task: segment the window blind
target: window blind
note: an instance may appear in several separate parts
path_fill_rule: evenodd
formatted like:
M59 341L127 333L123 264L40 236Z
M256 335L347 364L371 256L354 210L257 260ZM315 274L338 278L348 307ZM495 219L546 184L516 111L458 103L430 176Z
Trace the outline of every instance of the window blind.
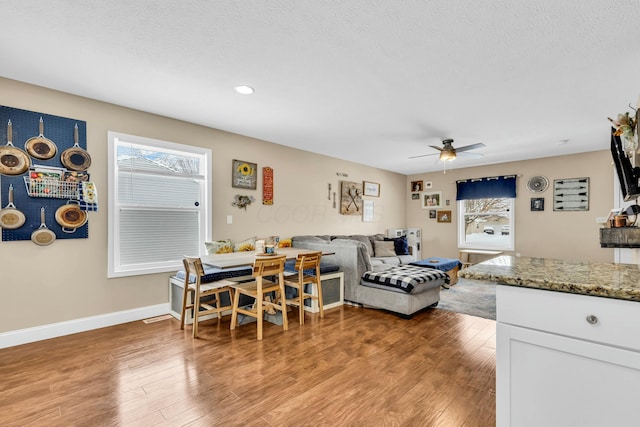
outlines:
M210 150L127 135L110 133L110 158L114 162L109 166L113 181L110 187L110 245L110 277L164 271L179 268L185 255L196 255L200 253L206 237L210 203L208 197L208 180L210 165Z

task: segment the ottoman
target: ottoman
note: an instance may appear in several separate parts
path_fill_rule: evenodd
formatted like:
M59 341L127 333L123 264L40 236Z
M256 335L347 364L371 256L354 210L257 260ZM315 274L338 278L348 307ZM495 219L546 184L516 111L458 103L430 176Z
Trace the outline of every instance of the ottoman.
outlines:
M438 270L442 271L448 274L450 278L449 284L453 285L457 283L458 278L457 274L459 269L462 265L461 261L457 259L444 258L438 257L431 257L422 260L410 263L412 265L422 267L427 267L434 268Z

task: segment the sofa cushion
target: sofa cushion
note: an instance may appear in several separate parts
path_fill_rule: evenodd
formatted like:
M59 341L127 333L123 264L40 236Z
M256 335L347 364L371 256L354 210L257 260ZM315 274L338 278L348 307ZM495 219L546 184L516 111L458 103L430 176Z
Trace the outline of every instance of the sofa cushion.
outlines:
M338 265L330 263L321 263L320 268L320 274L322 275L333 272L339 271L341 269ZM284 267L285 273L297 273L297 270L295 269L296 259L286 260ZM304 274L311 275L315 275L315 269L307 269L309 270L304 270Z
M201 277L201 283L208 283L225 279L252 275L252 265L220 269L222 268L210 267L205 265L203 266L205 275ZM181 280L184 280L186 274L184 269L176 272L176 277ZM191 283L195 283L196 274L190 274L189 281Z
M395 256L386 256L388 257L372 258L380 262L384 265L389 266L397 266L401 264L399 257Z
M330 237L333 240L343 239L350 240L354 240L360 242L364 244L370 257L374 256L374 249L372 245L371 241L368 236L362 235L338 235Z
M400 264L410 264L416 261L416 257L412 255L401 255L397 256L398 260L399 258Z
M390 241L374 241L374 252L376 258L387 257L395 257L396 255L394 246L394 242Z
M396 255L409 255L409 250L408 241L406 236L400 236L402 237L390 238L386 238L383 240L388 241L393 241Z
M362 277L362 284L366 286L372 284L376 287L380 285L389 287L399 289L407 293L417 293L424 290L424 286L429 284L429 282L433 282L439 287L441 283L449 283L449 275L438 270L429 268L412 266L398 266L382 272L375 272L369 271L364 273Z

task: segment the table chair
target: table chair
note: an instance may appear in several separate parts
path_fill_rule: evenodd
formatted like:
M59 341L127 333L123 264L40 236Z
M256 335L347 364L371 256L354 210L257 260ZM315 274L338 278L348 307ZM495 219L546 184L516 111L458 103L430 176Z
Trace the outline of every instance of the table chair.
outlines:
M324 317L322 295L322 288L320 274L320 263L322 254L320 251L306 254L299 254L296 260L295 269L297 273L293 275L285 276L285 286L293 288L297 290L297 296L285 300L288 305L298 306L299 312L299 324L304 325L304 301L307 299L313 299L317 300L321 319ZM305 285L311 285L311 293L305 292ZM313 293L313 285L318 294Z
M234 297L230 330L235 329L238 321L238 313L257 319L257 339L262 341L263 335L263 321L265 311L271 309L279 310L282 314L282 322L283 330L287 330L288 326L286 304L284 294L284 264L286 259L286 255L280 255L261 258L256 258L253 267L253 274L254 280L250 282L240 283L235 283L231 285L234 290ZM245 295L254 299L255 303L249 307L239 307L240 295ZM270 298L269 294L273 292L279 293L281 297ZM267 276L276 276L275 282L265 278Z
M228 291L230 302L233 300L231 286L234 282L227 280L222 280L206 283L202 283L202 279L204 272L201 259L196 257L184 257L183 262L185 270L185 276L181 316L181 324L180 328L184 330L186 309L192 309L193 317L193 337L198 338L198 329L199 317L208 314L216 314L219 324L223 311L232 309L231 305L222 306L221 299L221 294ZM191 293L191 303L188 303L188 294ZM214 296L204 301L203 298Z

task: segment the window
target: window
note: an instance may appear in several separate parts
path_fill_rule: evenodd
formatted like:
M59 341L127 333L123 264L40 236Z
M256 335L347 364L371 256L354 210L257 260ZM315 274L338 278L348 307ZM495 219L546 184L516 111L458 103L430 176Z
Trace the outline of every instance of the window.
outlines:
M514 250L514 211L515 189L515 176L486 178L457 182L458 216L458 246L461 248Z
M181 267L183 255L198 255L206 240L210 240L211 208L211 184L210 180L211 160L211 150L168 142L112 132L108 132L109 213L108 226L108 277L115 277L171 271Z

